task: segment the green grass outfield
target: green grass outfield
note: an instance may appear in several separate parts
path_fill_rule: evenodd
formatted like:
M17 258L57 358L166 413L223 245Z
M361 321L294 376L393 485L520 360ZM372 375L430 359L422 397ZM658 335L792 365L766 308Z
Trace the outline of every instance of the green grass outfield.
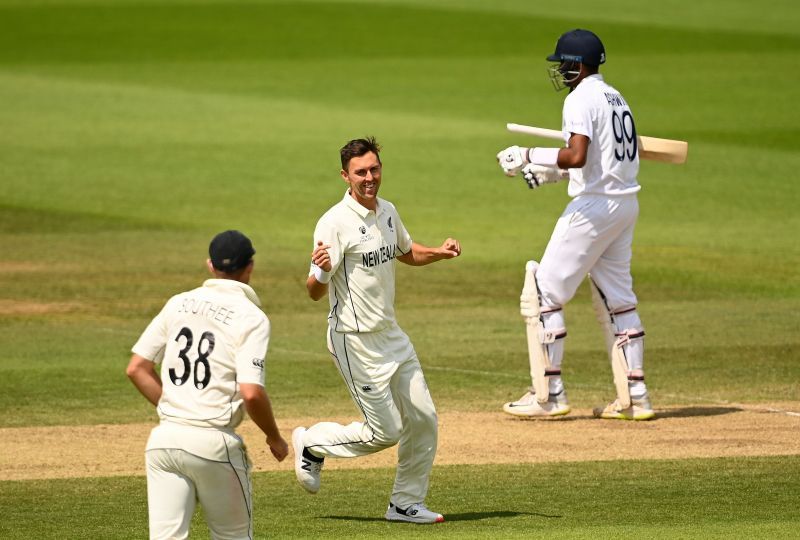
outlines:
M279 417L353 413L353 407L324 351L325 305L307 300L304 284L315 221L345 190L338 173L338 148L350 138L374 133L384 145L383 197L395 202L415 240L432 245L451 235L462 241L463 257L428 267L398 269L398 320L414 341L439 411L495 411L527 385L525 339L517 305L524 261L540 256L567 198L564 184L530 192L519 179L505 179L494 161L495 152L512 143L553 144L505 132L508 121L558 128L563 97L551 89L544 60L561 32L580 25L601 35L609 56L601 71L632 105L640 134L690 141L689 161L681 167L643 161L633 272L647 337L646 370L655 407L697 404L800 402L800 213L800 113L797 108L800 11L792 1L689 2L476 0L311 2L227 1L0 0L0 427L152 422L156 416L123 375L131 345L168 296L201 283L208 240L221 229L238 228L252 236L258 252L254 281L274 328L268 362L268 389ZM795 457L501 467L436 467L429 503L459 520L419 535L503 538L534 532L563 538L630 536L677 538L748 536L760 538L792 537L800 527L796 503L799 460ZM143 537L145 529L143 478L0 482L3 537ZM326 537L395 532L378 520L374 502L388 492L391 471L329 473L324 498L301 498L289 474L257 474L258 534ZM601 403L611 396L610 372L586 289L567 308L569 335L564 371L571 402L580 408Z
M430 504L448 507L447 523L434 526L388 523L382 517L384 500L375 498L376 491L392 487L393 469L349 471L326 476L323 491L311 498L297 486L287 489L287 474L263 473L255 475L255 526L258 537L303 538L432 538L554 538L559 539L642 538L665 539L796 538L799 513L796 503L796 487L800 481L800 460L796 456L784 458L626 462L624 475L613 462L510 466L436 467L432 476ZM0 502L5 510L0 532L3 538L80 538L131 539L147 537L146 487L144 477L16 482L0 482ZM191 538L209 538L199 511L193 524Z

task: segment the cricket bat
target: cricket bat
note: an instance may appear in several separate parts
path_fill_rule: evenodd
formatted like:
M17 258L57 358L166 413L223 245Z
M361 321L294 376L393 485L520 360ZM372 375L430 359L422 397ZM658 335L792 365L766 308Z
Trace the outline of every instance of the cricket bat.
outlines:
M685 141L666 139L644 136L638 136L638 146L640 159L645 159L669 163L682 164L686 162L688 150L688 143ZM507 128L510 132L526 134L552 139L563 140L563 135L561 131L524 125L513 123L508 123Z

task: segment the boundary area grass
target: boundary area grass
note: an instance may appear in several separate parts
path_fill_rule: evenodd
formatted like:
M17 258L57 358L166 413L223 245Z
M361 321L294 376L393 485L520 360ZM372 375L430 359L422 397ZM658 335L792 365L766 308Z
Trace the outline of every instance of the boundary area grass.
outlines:
M661 539L746 537L756 539L795 538L800 524L800 510L796 503L796 486L800 484L800 457L760 458L569 463L509 466L435 467L428 505L446 515L446 523L429 527L385 522L382 517L394 472L390 469L324 471L322 491L311 497L297 486L292 472L259 473L254 476L256 537L261 538L384 538L397 535L406 538L520 538L541 537L561 539L628 538L635 537ZM147 531L145 478L119 478L0 482L0 507L4 508L0 536L7 539L38 538L84 538L125 539L146 537ZM192 538L209 538L199 510L192 524Z

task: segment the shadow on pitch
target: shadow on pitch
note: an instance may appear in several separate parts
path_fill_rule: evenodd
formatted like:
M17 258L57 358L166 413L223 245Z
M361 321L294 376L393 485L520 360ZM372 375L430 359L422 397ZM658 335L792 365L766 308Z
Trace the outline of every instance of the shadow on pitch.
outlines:
M679 418L696 417L715 416L739 412L744 410L738 407L730 407L710 406L706 407L700 406L692 406L690 407L663 409L656 409L656 420L660 418Z
M502 511L488 511L486 512L473 512L449 514L445 514L445 522L464 521L475 521L487 519L502 518L511 518L519 516L535 516L547 518L561 518L564 516L530 512ZM319 519L343 520L351 521L372 522L382 522L386 520L382 517L345 516L333 515L327 516L320 516Z

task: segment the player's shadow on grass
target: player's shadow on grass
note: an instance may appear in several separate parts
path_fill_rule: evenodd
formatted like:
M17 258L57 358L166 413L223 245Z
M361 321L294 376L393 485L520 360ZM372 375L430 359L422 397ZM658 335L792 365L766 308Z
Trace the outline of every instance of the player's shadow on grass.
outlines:
M547 518L561 518L564 516L531 512L503 511L487 511L485 512L473 512L450 514L445 514L445 522L462 521L473 521L497 518L510 518L520 516L535 516ZM330 515L328 516L320 516L320 519L325 519L355 521L371 522L372 521L385 521L384 517L343 516L339 515Z
M500 511L490 511L486 512L472 512L452 514L445 514L445 521L471 521L496 518L505 518L521 516L535 516L547 518L562 518L562 515L547 514L534 512Z
M715 416L734 413L742 411L743 409L736 407L708 406L691 406L690 407L663 409L656 409L656 419L663 418L683 418L694 417Z

